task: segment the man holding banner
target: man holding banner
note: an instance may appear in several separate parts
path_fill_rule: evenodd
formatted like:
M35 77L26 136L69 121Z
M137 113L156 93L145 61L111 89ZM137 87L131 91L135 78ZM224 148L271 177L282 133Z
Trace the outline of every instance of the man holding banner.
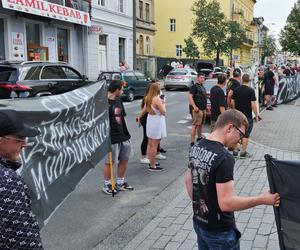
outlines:
M15 110L0 110L0 249L43 249L39 231L39 226L31 210L31 200L28 187L23 181L22 179L15 171L21 167L20 158L20 153L23 148L27 146L26 137L35 137L41 133L36 129L25 126Z
M109 165L110 161L109 158L109 154L106 156L103 170L104 180L103 193L111 195L112 192L117 193L118 191L133 190L133 187L128 184L125 180L125 174L129 159L131 151L131 144L130 139L131 137L127 128L125 119L126 113L122 102L120 98L123 92L122 81L112 80L108 88L109 117L110 123L110 136L111 140L112 160L112 164L118 161L117 177L117 181L116 190L112 191L112 185L111 178L112 178Z
M201 140L191 148L189 156L189 169L186 174L185 181L188 194L193 201L193 210L194 214L193 219L194 227L198 240L198 249L204 250L213 249L230 249L239 250L239 239L241 235L236 226L233 212L250 208L263 204L268 205L279 206L280 198L278 193L272 194L268 191L258 196L248 197L241 197L234 194L234 184L233 180L234 158L225 147L231 147L239 141L243 137L248 126L248 122L246 116L239 111L234 109L230 109L222 113L218 118L216 122L214 131L205 139Z

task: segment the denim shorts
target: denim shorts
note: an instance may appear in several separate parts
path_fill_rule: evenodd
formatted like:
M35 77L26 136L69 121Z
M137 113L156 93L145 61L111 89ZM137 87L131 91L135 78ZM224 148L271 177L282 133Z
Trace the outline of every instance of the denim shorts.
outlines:
M118 161L125 160L129 160L130 155L131 151L131 144L130 140L128 140L123 142L114 144L111 145L112 151L112 158L113 164ZM109 165L109 154L107 154L104 160L105 160L105 164Z
M197 235L198 247L199 250L240 250L239 237L240 239L240 233L237 229L233 228L227 231L217 232L211 232L203 229L198 225L194 221L194 229Z

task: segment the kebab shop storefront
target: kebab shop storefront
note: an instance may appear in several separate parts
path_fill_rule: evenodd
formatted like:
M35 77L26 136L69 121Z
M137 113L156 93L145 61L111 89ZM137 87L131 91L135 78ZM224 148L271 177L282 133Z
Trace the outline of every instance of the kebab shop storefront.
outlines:
M85 54L85 42L87 34L87 29L90 25L90 17L88 11L89 3L81 0L56 0L55 3L60 2L65 5L61 5L46 1L40 0L0 0L2 4L0 11L0 60L29 61L61 61L69 63L84 72L83 58Z

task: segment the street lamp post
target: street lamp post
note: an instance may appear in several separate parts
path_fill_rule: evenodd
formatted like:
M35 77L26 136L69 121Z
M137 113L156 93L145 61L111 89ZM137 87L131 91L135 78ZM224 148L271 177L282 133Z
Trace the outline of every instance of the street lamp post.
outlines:
M136 45L136 0L133 0L133 69L136 70L137 66L137 62Z

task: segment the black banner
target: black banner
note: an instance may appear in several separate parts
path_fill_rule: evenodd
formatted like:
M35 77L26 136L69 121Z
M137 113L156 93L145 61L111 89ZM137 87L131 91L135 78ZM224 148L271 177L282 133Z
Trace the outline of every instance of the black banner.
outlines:
M300 188L299 184L300 176L300 161L285 161L277 160L273 158L269 155L265 155L267 166L267 171L270 188L272 192L279 192L281 199L280 206L277 208L274 207L275 218L278 232L280 248L282 250L296 250L300 249L300 215L299 211L300 205Z
M26 124L37 127L41 132L41 136L34 138L29 138L29 147L22 152L22 162L24 167L21 170L21 174L32 192L33 204L33 209L42 227L48 218L69 193L73 191L76 186L86 173L100 161L107 153L110 147L109 128L108 107L105 82L98 82L63 94L37 98L20 98L12 100L1 100L0 105L1 108L17 110Z
M284 76L280 78L279 83L279 89L277 95L277 104L280 104L285 103L291 101L300 96L300 73L297 74L293 76Z

